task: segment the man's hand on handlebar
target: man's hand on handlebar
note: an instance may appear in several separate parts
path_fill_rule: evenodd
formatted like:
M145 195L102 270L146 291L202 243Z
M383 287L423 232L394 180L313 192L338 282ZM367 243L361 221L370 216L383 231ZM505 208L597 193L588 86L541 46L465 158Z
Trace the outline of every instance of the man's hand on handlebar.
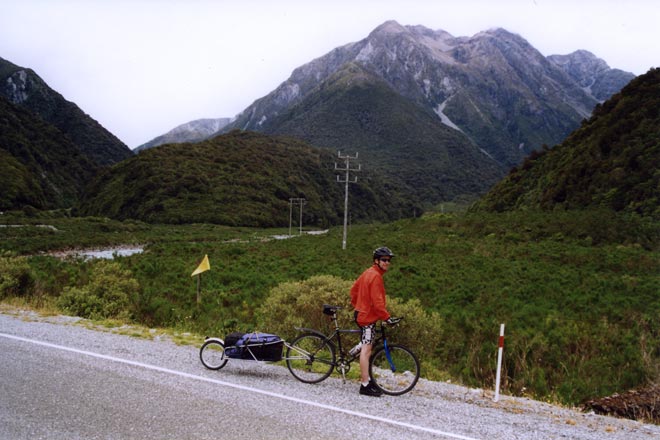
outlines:
M393 326L398 324L403 318L404 317L391 317L384 321L384 322L386 325Z

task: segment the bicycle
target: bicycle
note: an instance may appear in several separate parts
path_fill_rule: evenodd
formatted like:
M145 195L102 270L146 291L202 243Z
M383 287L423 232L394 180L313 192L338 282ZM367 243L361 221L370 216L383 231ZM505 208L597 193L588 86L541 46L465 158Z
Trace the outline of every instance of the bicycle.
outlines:
M305 332L286 345L287 349L284 359L291 374L297 379L305 383L318 383L329 377L334 369L341 374L344 380L351 367L352 362L359 359L359 353L351 354L347 352L342 344L342 334L361 333L360 329L340 329L337 320L337 312L342 307L329 305L323 305L323 313L331 317L335 328L332 334L328 336L319 331L313 329L296 327L297 331ZM388 395L401 395L413 390L420 376L420 364L415 354L405 346L398 344L390 344L387 339L386 330L387 325L382 322L376 330L377 336L374 342L374 348L369 363L369 375L376 386ZM396 326L404 318L394 318L391 326Z

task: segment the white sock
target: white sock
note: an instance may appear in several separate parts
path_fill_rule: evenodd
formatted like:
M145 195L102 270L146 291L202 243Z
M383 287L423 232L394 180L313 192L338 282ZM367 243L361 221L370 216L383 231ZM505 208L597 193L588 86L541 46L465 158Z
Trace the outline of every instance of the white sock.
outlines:
M361 385L365 387L369 385L369 381L365 382L362 382Z

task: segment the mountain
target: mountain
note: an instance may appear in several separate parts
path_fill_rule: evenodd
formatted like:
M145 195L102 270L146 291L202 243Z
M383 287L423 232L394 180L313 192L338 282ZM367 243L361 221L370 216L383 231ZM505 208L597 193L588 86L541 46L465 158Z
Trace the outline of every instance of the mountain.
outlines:
M595 108L592 117L587 120L562 143L552 149L545 149L528 157L520 167L512 169L508 176L479 201L475 208L498 211L537 208L547 210L592 207L603 207L615 211L633 212L660 220L660 105L660 69L656 68L636 78L611 98Z
M202 119L194 120L176 127L165 134L157 137L139 146L132 151L139 152L146 149L165 144L172 143L197 142L206 139L219 131L225 126L231 122L231 118L219 118L215 119Z
M294 106L262 124L266 132L297 137L315 145L346 152L359 151L360 164L366 168L383 171L392 185L406 194L416 203L426 202L435 203L484 192L503 176L498 164L458 131L438 122L437 115L399 95L383 80L357 63L345 65ZM346 138L350 132L350 143Z
M72 206L78 199L86 182L90 181L99 166L80 151L79 147L72 142L70 138L53 125L47 123L24 108L12 103L0 95L0 189L0 210L23 208L29 206L40 209L66 208Z
M343 46L295 70L291 77L270 94L258 100L239 115L226 129L264 130L268 120L299 101L347 63L354 62L377 74L397 93L435 112L446 125L459 128L490 154L499 158L513 157L512 165L543 144L555 144L571 131L564 119L569 119L574 129L584 117L589 116L598 99L587 92L557 64L548 60L521 37L501 29L495 29L480 33L470 38L462 37L455 38L443 31L435 31L419 26L402 26L395 22L385 22L362 41ZM553 134L559 128L563 134ZM543 131L541 136L533 127Z
M116 163L133 155L132 151L124 144L96 121L86 114L75 104L66 100L58 93L49 87L34 71L17 66L6 60L0 58L0 96L4 97L11 102L24 108L56 127L70 138L82 153L99 165L108 165Z
M431 179L425 183L424 200L434 203L462 193L484 192L493 182L492 161L499 169L500 175L544 144L558 144L588 116L600 99L581 86L560 65L546 58L521 37L499 28L479 33L472 37L455 37L442 30L434 31L421 26L402 26L392 20L378 27L366 39L342 46L294 70L291 76L271 93L257 100L222 130L238 129L299 136L316 146L358 152L365 158L364 164L376 164L378 170L401 179L406 186L419 189L418 163L410 162L411 158L422 157L430 150L446 156L446 162L438 169L439 162L426 163L425 174ZM399 139L389 139L384 132L392 99L397 102L396 107L403 108L405 100L412 115L429 115L421 125L439 132L453 131L455 144L450 155L442 140L421 131L414 117L390 132L397 132ZM378 106L373 106L375 96L365 93L355 94L355 86L369 76L372 84L379 82L380 99L388 99ZM492 160L474 159L471 169L460 175L454 174L465 166L464 156L455 162L454 153L464 148L470 158L475 147ZM371 100L372 108L362 107L359 115L350 110L359 105L358 99ZM439 192L447 180L464 183L449 191ZM409 141L404 144L399 143L403 136ZM415 149L420 144L425 146L420 152ZM482 166L486 167L482 176L478 171ZM329 101L331 89L336 97ZM337 75L344 77L337 83Z
M598 58L593 54L585 50L579 50L567 55L551 55L547 59L559 66L589 94L590 94L600 101L604 101L619 91L622 87L630 82L635 76L634 74L617 69L611 69L604 60Z
M328 152L314 148L298 139L268 136L252 132L235 131L199 143L171 144L149 149L104 171L89 186L77 210L80 215L98 215L118 219L139 219L147 222L164 223L189 223L200 222L259 227L285 226L289 224L289 198L306 198L303 225L327 226L341 223L343 218L344 196L344 185L337 183L334 170L335 156ZM393 191L386 180L375 174L363 172L357 184L351 184L349 200L352 221L384 221L413 216L419 209Z

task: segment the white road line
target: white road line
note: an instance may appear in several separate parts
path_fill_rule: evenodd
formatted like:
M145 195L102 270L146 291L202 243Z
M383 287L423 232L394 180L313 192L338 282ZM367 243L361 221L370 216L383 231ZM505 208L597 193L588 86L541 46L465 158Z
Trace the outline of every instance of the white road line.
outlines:
M402 427L455 439L464 440L478 440L473 438L434 429L418 425L392 420L355 411L280 394L209 378L138 362L101 354L35 340L7 334L0 333L1 337L48 347L92 357L129 365L200 381L212 383L241 390L269 396L280 399L341 413Z

